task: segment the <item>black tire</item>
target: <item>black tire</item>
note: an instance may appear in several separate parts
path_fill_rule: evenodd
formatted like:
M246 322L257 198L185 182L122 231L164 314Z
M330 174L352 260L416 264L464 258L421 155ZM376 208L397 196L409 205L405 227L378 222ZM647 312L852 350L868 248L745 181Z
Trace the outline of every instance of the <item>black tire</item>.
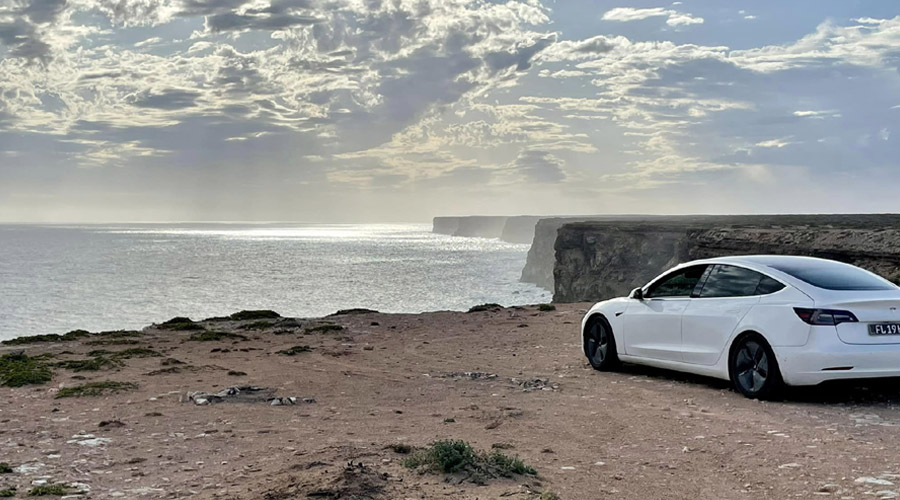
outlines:
M783 387L783 380L773 351L767 342L760 334L750 333L739 338L732 347L729 359L729 371L731 380L736 390L745 396L752 399L770 399L776 396Z
M583 347L585 355L593 368L600 371L608 371L617 368L619 364L614 336L611 328L607 320L601 316L594 316L587 322L583 336Z

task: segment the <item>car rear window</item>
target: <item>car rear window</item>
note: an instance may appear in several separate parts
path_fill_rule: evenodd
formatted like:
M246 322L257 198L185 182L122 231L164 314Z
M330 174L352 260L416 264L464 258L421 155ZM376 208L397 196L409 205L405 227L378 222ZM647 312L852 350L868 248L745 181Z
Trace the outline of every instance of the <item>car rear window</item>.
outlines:
M769 264L769 266L814 286L829 290L858 291L883 290L895 290L894 286L882 278L854 266L836 263L818 262L799 263L787 263Z

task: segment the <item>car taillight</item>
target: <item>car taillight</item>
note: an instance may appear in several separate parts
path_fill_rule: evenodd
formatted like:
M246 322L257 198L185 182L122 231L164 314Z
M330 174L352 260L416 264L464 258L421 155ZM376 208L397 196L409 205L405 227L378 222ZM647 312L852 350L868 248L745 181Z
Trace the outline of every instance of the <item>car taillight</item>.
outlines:
M824 325L831 326L849 322L858 322L856 316L851 311L822 309L794 308L795 312L802 321L811 325Z

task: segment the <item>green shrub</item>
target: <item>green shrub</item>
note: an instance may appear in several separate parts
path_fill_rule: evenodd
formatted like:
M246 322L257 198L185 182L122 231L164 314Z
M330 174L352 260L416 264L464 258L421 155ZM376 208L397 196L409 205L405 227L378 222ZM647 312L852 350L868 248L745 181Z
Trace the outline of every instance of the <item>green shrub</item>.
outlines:
M510 477L513 475L534 475L537 473L535 469L527 465L520 459L516 456L512 457L506 455L498 450L495 450L487 455L487 462L494 467L497 473L504 477Z
M5 462L0 462L0 474L5 474L12 473L13 469L9 463Z
M135 390L138 388L137 384L129 382L102 381L100 382L92 382L77 386L63 388L57 393L56 398L79 397L89 397L113 394L125 391Z
M281 315L274 311L268 310L242 310L242 311L235 313L230 316L231 320L241 321L248 320L271 319L281 318Z
M515 475L537 475L536 469L526 465L520 458L508 456L498 450L487 453L475 451L470 444L461 440L444 440L433 443L430 447L417 449L403 462L405 467L415 469L422 468L427 472L451 474L461 472L468 472L473 481L481 483L485 478L504 477L511 477Z
M42 384L48 382L52 379L53 374L50 368L42 362L28 356L23 353L9 353L0 357L0 386L15 387Z
M11 488L0 489L0 498L3 498L14 497L16 493L17 489L14 487L9 487Z
M539 304L538 306L538 310L544 312L556 311L556 306L552 304Z
M277 354L280 354L290 356L294 356L301 353L309 352L311 351L311 347L307 345L303 345L301 346L295 346L285 350L277 351Z
M181 331L200 330L206 329L203 326L186 317L175 317L158 325L157 328L165 330Z
M471 307L468 311L468 313L479 312L491 311L495 311L504 308L500 304L492 303L486 303Z
M79 491L65 484L59 483L55 484L48 484L34 487L29 490L28 494L31 496L63 496L77 492Z
M460 440L444 440L435 442L431 447L413 453L403 464L410 468L415 468L426 466L440 472L449 473L454 473L470 467L475 467L477 456L474 450L467 442Z
M314 327L308 328L304 331L308 334L311 333L327 333L336 331L340 331L344 330L344 327L340 325L330 324L325 324Z
M203 331L202 332L192 333L188 339L190 341L212 341L235 340L245 341L248 338L242 335L225 332Z

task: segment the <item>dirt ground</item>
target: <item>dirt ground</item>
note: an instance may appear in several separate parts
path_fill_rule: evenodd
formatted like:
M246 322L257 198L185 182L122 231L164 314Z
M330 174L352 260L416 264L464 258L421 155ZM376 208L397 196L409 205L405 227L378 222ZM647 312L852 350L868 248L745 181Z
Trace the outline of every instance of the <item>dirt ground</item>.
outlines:
M17 497L26 497L33 483L69 483L91 498L170 498L263 499L317 498L370 499L442 498L455 499L614 499L893 498L900 494L900 389L896 380L864 384L842 384L788 392L785 401L763 403L745 399L720 381L631 366L614 373L593 372L582 356L578 328L587 304L570 304L542 313L536 307L469 313L441 312L416 315L358 314L299 321L301 327L244 329L250 322L203 323L209 329L245 334L249 340L186 341L193 332L146 329L134 345L99 347L110 350L147 346L165 357L131 358L118 368L78 373L58 367L50 384L0 389L0 462L8 462L15 471L0 475L0 488L17 487ZM407 469L392 444L423 446L442 439L464 439L480 450L499 449L521 458L539 473L476 484L464 474L446 476ZM135 382L138 389L106 396L55 399L58 390L92 381ZM0 348L0 354L24 348L28 354L55 353L54 360L81 359L95 347L80 341ZM232 386L252 386L271 389L236 401L199 405L189 400L192 391L216 392ZM344 326L342 331L304 333L307 328L328 322ZM298 397L294 404L272 406L263 396ZM288 356L277 351L308 344L312 350Z

